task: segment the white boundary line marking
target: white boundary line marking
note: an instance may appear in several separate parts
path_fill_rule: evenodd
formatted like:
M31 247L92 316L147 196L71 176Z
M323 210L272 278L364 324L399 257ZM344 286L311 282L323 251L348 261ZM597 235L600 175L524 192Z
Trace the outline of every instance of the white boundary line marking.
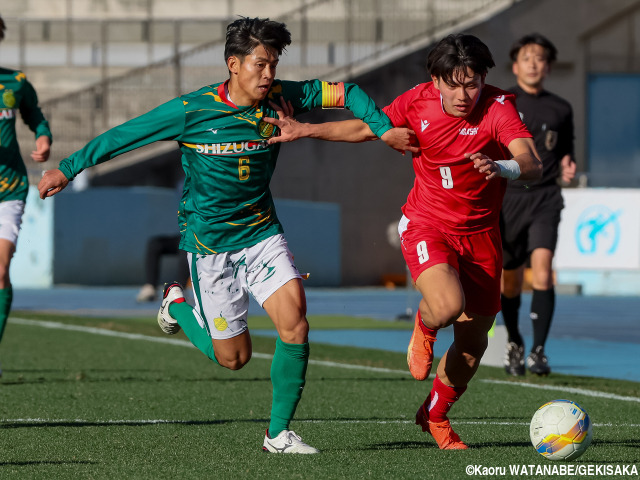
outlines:
M29 326L35 326L43 328L55 329L88 333L92 334L136 340L140 340L186 347L195 348L189 341L185 340L171 338L121 332L99 328L66 324L58 322L33 320L18 318L13 317L8 320L12 323ZM360 370L381 373L396 373L405 375L409 375L408 371L366 366L339 363L326 361L322 361L310 359L308 364L313 364L338 368ZM271 360L274 355L256 352L252 352L252 358L257 358Z
M598 391L579 388L550 385L543 385L520 382L512 382L501 380L481 379L480 382L495 384L520 386L530 388L554 391L559 391L584 395L594 397L633 402L640 402L640 398L607 393Z
M8 322L22 325L81 332L99 335L136 340L140 340L186 347L195 348L189 341L163 337L159 337L108 330L99 328L65 324L58 322L33 320L11 317ZM592 397L623 401L640 403L640 398L620 395L586 389L551 385L543 385L520 382L514 382L502 380L480 379L479 381L485 383L507 385L551 391L556 391L579 394ZM409 375L408 371L324 361L310 359L309 364L339 368L381 373L389 373ZM274 357L269 354L254 352L251 357L270 360Z

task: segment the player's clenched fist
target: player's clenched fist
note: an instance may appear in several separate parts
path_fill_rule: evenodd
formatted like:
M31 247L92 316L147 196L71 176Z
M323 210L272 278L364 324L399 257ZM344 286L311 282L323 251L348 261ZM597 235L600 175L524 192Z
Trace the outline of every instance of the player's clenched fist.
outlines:
M69 181L61 171L57 169L53 169L44 172L43 176L38 185L39 194L41 199L55 195L62 190L68 185Z

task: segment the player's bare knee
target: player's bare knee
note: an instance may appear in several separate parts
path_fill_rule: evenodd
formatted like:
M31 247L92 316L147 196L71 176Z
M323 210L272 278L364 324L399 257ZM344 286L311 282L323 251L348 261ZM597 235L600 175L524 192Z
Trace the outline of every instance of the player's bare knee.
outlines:
M449 326L458 319L464 310L464 306L456 302L438 302L435 304L430 304L427 311L423 312L421 309L422 318L424 319L428 318L431 325L427 325L433 328L443 328Z
M303 316L296 321L289 322L279 329L279 335L281 340L286 343L299 344L308 342L309 325L305 317Z
M250 351L248 354L239 354L232 357L223 357L216 355L216 358L220 366L232 370L238 370L245 366L249 361L251 357Z
M515 271L504 271L501 282L501 292L505 297L510 298L515 297L521 293L523 285L523 278Z

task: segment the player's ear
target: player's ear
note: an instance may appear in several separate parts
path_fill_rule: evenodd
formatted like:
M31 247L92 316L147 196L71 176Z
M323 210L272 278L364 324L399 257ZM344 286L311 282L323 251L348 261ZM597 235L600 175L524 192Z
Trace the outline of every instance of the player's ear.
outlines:
M440 90L439 83L439 78L433 75L431 75L431 77L433 84L437 90Z
M235 56L231 56L227 58L227 65L229 72L233 74L237 74L239 71L240 66L241 62L239 58Z

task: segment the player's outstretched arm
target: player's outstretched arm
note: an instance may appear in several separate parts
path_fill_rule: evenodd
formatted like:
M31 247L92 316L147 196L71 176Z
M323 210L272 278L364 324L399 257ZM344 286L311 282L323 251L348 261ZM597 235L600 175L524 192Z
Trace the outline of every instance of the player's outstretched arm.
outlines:
M532 139L530 138L519 138L511 141L508 147L513 157L511 160L494 160L479 152L475 153L466 153L465 156L474 162L474 168L482 174L486 175L486 181L499 177L515 180L537 180L541 178L542 174L542 163L539 158Z
M404 155L408 151L413 154L419 154L420 152L419 144L414 131L407 128L395 127L382 134L381 139L383 141L389 146Z
M520 175L517 179L530 181L539 180L542 176L543 168L542 163L535 148L534 142L532 138L518 138L511 141L508 146L509 150L513 156L513 159L518 163L520 170Z
M57 169L53 169L44 172L43 176L38 185L39 194L41 199L52 196L58 193L68 185L69 181L61 171Z
M312 138L329 141L356 143L379 139L371 131L368 125L360 120L355 119L351 120L314 124L298 122L293 117L285 117L278 119L266 117L263 120L278 127L280 131L279 136L273 137L268 140L269 144L288 142L294 141L301 138Z
M279 136L273 137L268 140L269 144L289 142L302 138L313 138L328 141L357 143L379 139L373 133L368 125L362 121L357 119L333 122L328 122L316 124L303 123L296 121L293 117L282 114L281 110L276 108L280 118L265 117L263 120L278 127L280 131ZM414 132L406 128L393 128L382 134L382 140L388 145L403 154L407 151L418 153L419 149L416 145L416 140Z

